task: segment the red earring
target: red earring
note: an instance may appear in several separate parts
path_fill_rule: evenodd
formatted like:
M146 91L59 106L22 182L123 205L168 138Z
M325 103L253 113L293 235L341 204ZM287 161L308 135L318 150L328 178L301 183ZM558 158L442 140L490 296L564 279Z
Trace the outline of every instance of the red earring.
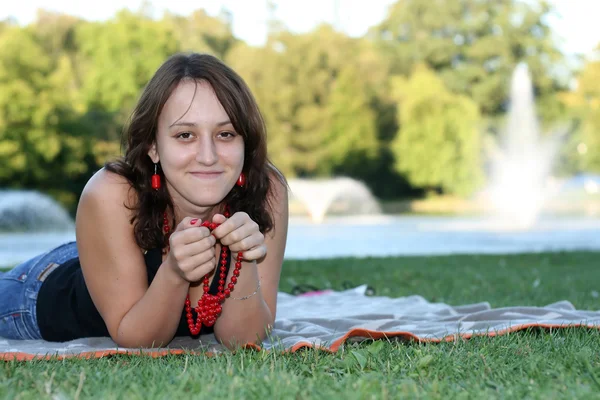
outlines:
M154 190L158 190L161 186L161 182L160 175L157 174L157 163L155 163L155 169L154 173L151 178L151 185Z
M246 177L244 173L242 172L239 177L236 183L236 185L240 187L244 187L246 182Z

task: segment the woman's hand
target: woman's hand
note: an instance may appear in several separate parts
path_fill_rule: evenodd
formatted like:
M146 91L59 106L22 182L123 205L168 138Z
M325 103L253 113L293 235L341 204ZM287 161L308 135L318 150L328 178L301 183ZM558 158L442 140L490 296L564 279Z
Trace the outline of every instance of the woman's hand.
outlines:
M198 282L208 273L212 271L216 265L215 245L216 241L215 237L211 234L208 228L202 227L200 219L193 219L187 216L178 225L169 238L170 249L167 260L169 264L180 277L189 282Z
M243 251L243 260L249 261L260 260L266 255L267 250L263 233L260 232L258 224L251 219L247 213L243 212L237 212L228 219L220 214L213 215L213 222L221 225L211 233L220 241L222 245L228 246L232 253Z

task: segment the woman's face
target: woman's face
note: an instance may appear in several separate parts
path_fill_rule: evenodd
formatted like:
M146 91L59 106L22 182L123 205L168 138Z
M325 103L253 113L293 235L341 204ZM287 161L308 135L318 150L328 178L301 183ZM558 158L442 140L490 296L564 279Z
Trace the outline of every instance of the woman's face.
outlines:
M165 104L159 117L156 141L148 153L153 162L159 162L166 179L166 184L175 206L183 212L182 217L203 215L208 209L219 204L234 186L242 170L244 163L244 141L242 136L236 132L226 112L217 98L211 86L204 81L183 80L175 89Z

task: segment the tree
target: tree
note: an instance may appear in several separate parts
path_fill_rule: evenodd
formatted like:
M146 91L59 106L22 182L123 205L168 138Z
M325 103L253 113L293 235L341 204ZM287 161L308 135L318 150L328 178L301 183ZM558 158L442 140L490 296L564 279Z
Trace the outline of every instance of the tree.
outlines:
M398 101L398 120L401 126L391 146L396 157L396 168L398 172L405 174L412 185L428 189L440 189L446 193L465 195L472 193L482 182L482 174L480 157L479 112L476 104L465 96L452 94L444 85L442 80L432 71L424 66L417 66L409 80L397 76L393 82L393 92Z
M569 154L565 156L572 166L573 172L580 172L584 171L600 173L600 61L596 58L587 61L584 66L578 79L577 89L573 92L563 97L564 101L577 118L581 119L581 126L577 133L573 136L569 142L566 150ZM596 50L600 53L600 44Z
M320 174L330 174L334 171L342 171L349 175L356 175L377 157L379 144L377 139L375 113L370 107L368 95L360 83L360 78L354 68L346 66L341 69L333 85L325 110L326 119L321 129L315 130L322 135L320 146L314 150L320 166Z
M72 113L69 103L68 91L65 91L68 67L60 57L52 58L43 48L40 40L31 28L12 27L4 30L0 36L0 157L4 161L0 165L0 181L3 185L43 189L53 188L59 190L68 186L69 179L74 179L87 170L85 158L85 147L81 138L64 131L64 124ZM63 178L56 182L57 177Z
M87 23L80 26L76 34L76 42L79 49L78 64L82 71L82 93L89 119L95 121L94 125L100 128L93 135L104 140L118 140L122 127L130 113L142 89L166 58L180 49L174 33L168 24L153 20L146 15L123 10L114 19L100 23Z
M237 41L232 32L230 17L227 13L223 13L219 18L209 16L204 10L196 10L189 16L181 16L170 14L166 14L163 21L173 32L181 50L213 54L219 58L224 59L229 51Z
M523 61L528 64L533 77L540 113L544 119L551 120L563 111L555 94L565 89L565 85L554 72L555 65L564 62L564 56L558 49L546 19L553 10L546 1L498 0L493 1L481 0L399 0L391 7L385 20L371 30L369 36L376 41L385 55L390 59L394 73L406 76L411 72L416 64L423 63L440 75L444 83L452 92L467 95L478 104L484 115L495 115L505 112L510 76L518 62Z
M268 47L259 48L251 47L240 41L228 54L227 61L242 77L250 87L260 107L267 129L268 148L270 159L288 176L294 175L294 153L291 144L291 135L293 131L292 120L293 111L291 107L294 95L294 88L286 82L286 76L288 72L284 67L284 55Z
M288 174L307 176L327 176L353 165L362 164L363 167L376 157L378 150L375 112L371 107L374 91L372 81L386 76L376 69L376 63L364 49L365 43L334 31L331 27L323 25L311 33L298 35L281 29L271 35L266 47L258 49L243 45L235 47L227 60L245 79L255 94L264 113L269 132L269 144L271 155L278 166ZM353 60L352 66L348 62L349 58Z

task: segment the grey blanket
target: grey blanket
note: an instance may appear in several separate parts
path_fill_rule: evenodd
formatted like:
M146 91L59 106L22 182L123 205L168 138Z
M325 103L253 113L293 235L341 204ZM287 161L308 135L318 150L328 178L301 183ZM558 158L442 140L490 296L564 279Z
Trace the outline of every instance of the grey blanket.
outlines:
M535 326L550 328L560 328L572 326L600 328L600 311L578 311L569 301L562 301L542 307L519 307L491 308L488 302L457 306L429 302L419 296L395 298L365 296L366 285L345 291L321 293L317 295L295 296L284 293L278 293L278 306L276 323L270 336L260 347L264 349L273 350L294 351L303 347L316 347L334 352L347 340L358 340L388 338L396 338L435 342L482 335L494 336ZM196 338L177 338L165 349L130 349L118 348L110 338L86 338L63 343L48 342L43 340L21 341L0 339L0 356L5 359L30 359L50 356L67 357L100 357L117 353L149 353L156 356L181 353L189 351L202 353L223 351L224 347L218 343L212 334Z

